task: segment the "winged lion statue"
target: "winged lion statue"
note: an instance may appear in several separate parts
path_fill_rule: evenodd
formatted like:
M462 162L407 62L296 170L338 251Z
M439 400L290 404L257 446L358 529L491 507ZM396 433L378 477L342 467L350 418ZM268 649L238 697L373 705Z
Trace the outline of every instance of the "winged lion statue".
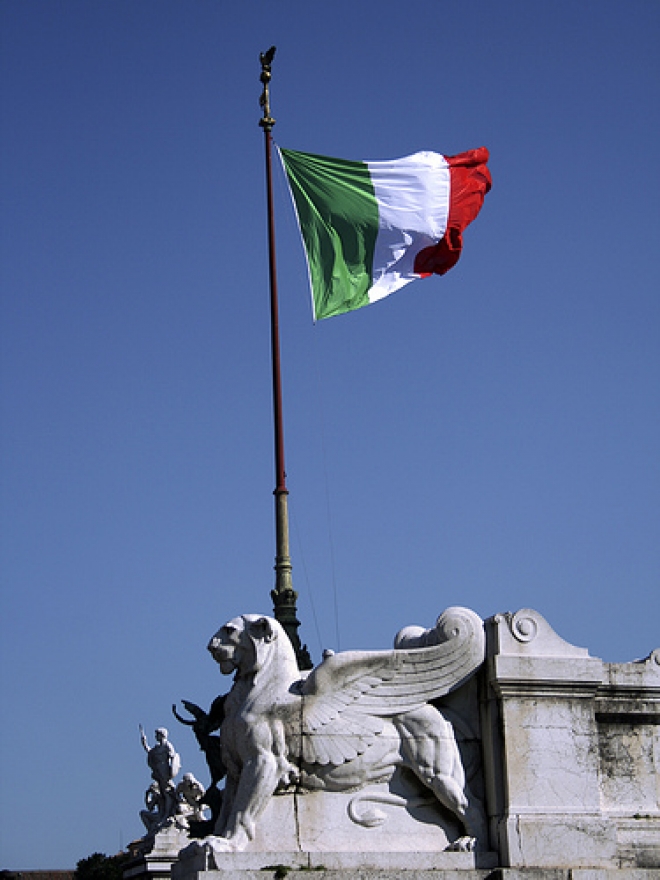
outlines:
M325 653L323 661L304 678L299 671L292 645L278 621L264 615L244 614L229 621L211 638L208 648L223 674L234 674L234 683L224 703L224 718L220 733L222 756L227 773L223 802L212 837L190 845L216 854L243 850L253 837L256 825L274 793L355 790L370 783L388 781L397 768L407 768L461 823L466 833L451 848L472 850L486 830L482 807L470 793L452 725L432 702L461 686L482 664L485 652L483 622L472 610L454 607L445 610L431 630L408 626L397 635L394 650Z

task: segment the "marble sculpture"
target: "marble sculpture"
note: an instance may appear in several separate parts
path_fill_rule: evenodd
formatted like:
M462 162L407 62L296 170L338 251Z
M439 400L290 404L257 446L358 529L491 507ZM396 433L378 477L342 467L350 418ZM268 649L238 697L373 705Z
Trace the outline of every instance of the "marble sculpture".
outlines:
M394 650L337 653L326 651L322 662L306 676L299 671L289 639L277 620L262 615L246 614L229 621L211 638L208 648L223 674L234 674L234 685L224 701L220 740L223 763L227 771L222 803L212 836L189 845L187 856L200 849L212 855L243 850L253 838L258 821L274 795L356 791L369 784L386 782L403 768L414 775L434 799L457 818L464 831L451 849L472 850L486 837L483 809L470 790L452 725L440 708L432 703L465 683L483 663L485 651L483 621L471 610L456 607L445 610L431 630L408 626L397 635Z
M141 815L149 831L156 824L173 815L176 809L177 801L176 791L173 780L179 772L181 764L179 755L168 738L168 730L163 727L156 729L155 734L156 744L150 747L144 730L140 726L140 736L142 745L147 755L147 762L152 774L153 783L147 791L145 798L147 813L153 815L153 820L148 820L148 815Z

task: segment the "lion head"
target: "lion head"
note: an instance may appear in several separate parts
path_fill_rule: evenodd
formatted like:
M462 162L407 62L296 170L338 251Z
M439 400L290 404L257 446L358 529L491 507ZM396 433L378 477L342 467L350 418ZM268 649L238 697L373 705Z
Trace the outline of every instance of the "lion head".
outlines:
M257 672L276 655L283 655L288 663L292 658L295 665L295 654L287 636L280 624L275 620L264 615L246 614L232 619L222 626L209 642L208 649L224 674L237 672L239 676L251 674Z

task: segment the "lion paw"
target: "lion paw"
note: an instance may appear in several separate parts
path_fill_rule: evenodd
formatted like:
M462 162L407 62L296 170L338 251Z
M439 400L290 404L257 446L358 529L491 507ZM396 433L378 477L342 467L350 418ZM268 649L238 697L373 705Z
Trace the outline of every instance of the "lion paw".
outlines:
M296 785L300 782L300 772L297 766L282 758L278 760L278 782L277 786L278 790L285 790Z
M277 790L287 790L297 785L300 781L300 775L295 767L294 769L283 774L278 783Z
M221 837L208 837L206 842L211 851L215 854L221 854L233 852L237 852L238 848L232 839Z
M462 836L448 846L446 851L457 852L474 852L477 848L477 843L476 838L469 836Z

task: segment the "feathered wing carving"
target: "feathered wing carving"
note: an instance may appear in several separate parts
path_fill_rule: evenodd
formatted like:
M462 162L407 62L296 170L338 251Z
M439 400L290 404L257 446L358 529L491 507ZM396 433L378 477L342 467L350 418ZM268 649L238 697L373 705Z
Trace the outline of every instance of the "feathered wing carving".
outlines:
M302 689L302 756L307 763L340 764L365 752L383 730L384 720L419 708L433 699L443 696L466 681L484 661L485 641L483 622L474 612L463 608L449 608L439 617L435 627L412 640L403 639L403 646L389 651L347 652L329 656L307 677ZM412 648L405 641L426 646Z

